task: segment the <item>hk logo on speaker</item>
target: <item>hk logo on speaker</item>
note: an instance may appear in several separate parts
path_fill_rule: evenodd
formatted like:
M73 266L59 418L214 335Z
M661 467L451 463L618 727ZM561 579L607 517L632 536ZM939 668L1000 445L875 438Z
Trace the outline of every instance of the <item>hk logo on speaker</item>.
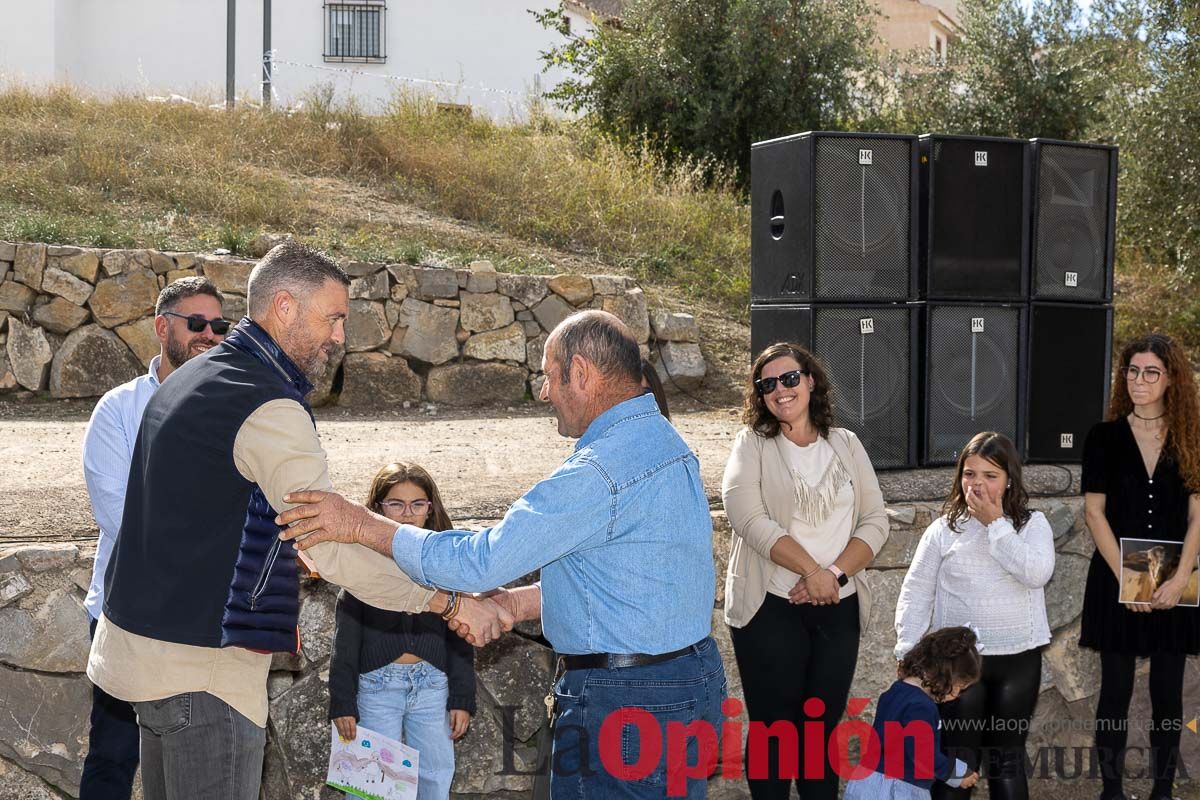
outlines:
M864 318L860 320L860 334L865 335L874 333L874 318Z
M1064 449L1069 449L1073 448L1073 433L1062 433L1060 436L1060 447Z
M1078 286L1078 272L1065 272L1065 286L1074 288Z
M973 334L982 333L985 331L985 322L984 318L971 318L971 331Z
M978 167L988 167L988 155L987 151L974 151L974 164Z
M872 165L873 161L873 150L869 149L859 149L858 154L859 152L858 160L860 165Z

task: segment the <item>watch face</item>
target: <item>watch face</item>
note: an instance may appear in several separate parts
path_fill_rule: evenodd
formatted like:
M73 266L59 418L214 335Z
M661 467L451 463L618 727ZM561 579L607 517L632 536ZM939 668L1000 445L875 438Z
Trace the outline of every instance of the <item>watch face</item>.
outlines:
M849 580L848 576L844 573L839 575L837 579L838 584L843 587L846 586Z

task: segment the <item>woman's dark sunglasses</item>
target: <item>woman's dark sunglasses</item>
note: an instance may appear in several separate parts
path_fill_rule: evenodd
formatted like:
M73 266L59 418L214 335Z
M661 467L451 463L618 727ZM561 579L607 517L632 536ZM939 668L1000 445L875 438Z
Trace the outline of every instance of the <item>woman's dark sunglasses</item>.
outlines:
M224 336L228 331L231 325L229 321L222 318L218 318L210 320L200 315L188 316L174 312L164 311L162 315L177 317L185 320L187 328L190 332L197 333L203 332L206 327L211 327L213 334L219 336Z
M753 382L756 389L761 395L768 395L774 392L778 383L782 383L785 388L794 388L801 382L802 377L809 374L806 370L795 370L784 373L777 377L759 378Z

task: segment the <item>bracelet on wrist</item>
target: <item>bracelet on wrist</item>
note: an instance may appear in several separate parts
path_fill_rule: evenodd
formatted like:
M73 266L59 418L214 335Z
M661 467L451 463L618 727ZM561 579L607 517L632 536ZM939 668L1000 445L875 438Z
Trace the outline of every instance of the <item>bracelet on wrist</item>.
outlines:
M801 579L806 580L824 569L819 566L807 574L803 575Z
M440 615L442 619L448 621L456 615L460 604L460 594L456 591L452 591L446 607Z

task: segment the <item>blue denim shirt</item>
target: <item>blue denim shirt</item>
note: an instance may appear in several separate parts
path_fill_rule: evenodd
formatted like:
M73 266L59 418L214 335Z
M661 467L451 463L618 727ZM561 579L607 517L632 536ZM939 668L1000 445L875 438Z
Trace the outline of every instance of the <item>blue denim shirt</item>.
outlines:
M715 582L711 519L697 459L670 423L659 412L652 395L641 395L612 407L593 421L563 464L518 500L497 525L479 532L449 531L434 533L403 524L393 538L393 558L415 581L459 591L486 591L541 568L543 633L558 653L664 653L698 642L710 634Z

